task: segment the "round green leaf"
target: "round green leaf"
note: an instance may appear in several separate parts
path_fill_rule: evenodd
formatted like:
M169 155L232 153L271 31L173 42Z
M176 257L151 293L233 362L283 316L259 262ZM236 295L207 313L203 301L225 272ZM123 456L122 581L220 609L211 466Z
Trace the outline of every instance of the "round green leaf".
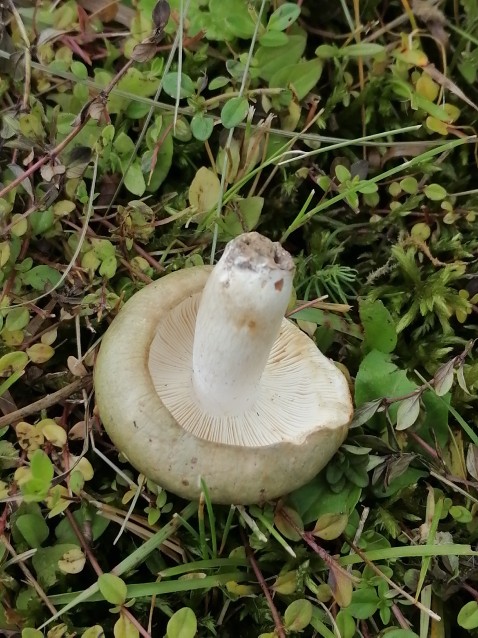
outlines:
M167 638L194 638L197 631L197 622L196 617L192 609L184 607L173 614L167 625Z
M434 183L426 186L424 192L427 198L433 201L440 201L444 199L447 195L446 190L439 184Z
M288 41L288 36L284 33L280 31L271 30L265 32L259 39L260 46L269 47L273 47L286 45Z
M343 183L351 179L351 174L347 167L344 166L340 164L338 164L335 168L335 173L337 178L340 183Z
M365 343L368 348L378 350L385 353L390 353L395 349L397 342L397 335L395 325L391 315L380 299L375 301L364 300L359 303L359 314L364 329L365 337Z
M54 213L52 207L44 211L35 211L30 215L29 219L33 235L42 235L47 231L53 226L55 222L55 218Z
M190 77L182 73L180 80L178 72L172 72L165 75L163 81L163 89L166 94L175 99L178 97L178 88L179 90L179 97L180 99L192 96L195 92L195 87L194 83Z
M327 59L337 57L339 57L340 53L338 47L331 45L324 44L319 46L315 51L316 56L322 59Z
M376 593L374 588L362 588L364 589L359 589L353 592L351 602L347 609L347 612L356 619L364 620L370 617L377 611L380 601Z
M42 515L30 513L32 514L24 514L19 516L15 521L15 525L31 548L39 548L49 535L49 529Z
M468 509L463 506L451 506L449 512L452 517L458 522L461 523L466 524L471 522L473 518L472 513Z
M339 630L341 638L354 638L355 634L356 624L352 616L345 610L340 610L336 617L337 626Z
M284 614L284 621L286 629L290 632L296 632L301 631L308 626L312 618L313 610L312 604L307 599L298 599L291 603L287 608Z
M19 351L7 353L0 358L0 373L11 370L15 372L23 369L27 364L29 360L28 356L25 352Z
M404 191L409 194L412 195L416 194L418 187L418 183L417 179L411 176L408 176L400 181L400 185L403 190Z
M221 111L221 120L225 128L232 128L236 126L244 120L247 114L249 106L246 97L235 97L226 102Z
M462 607L458 615L457 621L460 626L468 630L474 629L478 628L478 602L474 601L470 601Z
M301 10L298 4L285 2L271 15L267 26L268 30L283 31L289 27L298 19Z
M301 100L315 87L321 76L323 68L323 61L317 58L312 60L304 61L295 64L283 66L274 73L270 80L271 87L282 87L286 88L291 87L299 100Z
M52 288L58 284L61 278L61 273L49 266L45 265L40 265L34 267L22 276L23 283L30 286L34 289L41 292L47 287Z
M71 64L71 70L74 75L81 80L86 80L88 77L88 71L86 66L82 63L78 61L73 61Z
M214 121L211 117L205 116L202 114L198 114L193 117L190 124L192 133L195 138L200 141L204 141L208 139L212 133L214 125Z
M47 454L42 449L38 449L33 452L30 461L30 467L33 478L38 479L46 483L50 483L54 474L53 464Z
M114 605L121 605L125 603L127 592L127 587L124 581L117 576L111 573L106 573L99 576L98 583L99 589L106 601Z
M14 308L8 312L7 317L5 323L6 328L10 331L21 330L28 324L30 317L28 310L25 308L18 307L20 308Z
M146 187L145 179L140 166L138 163L134 163L129 166L127 171L124 176L124 183L127 189L133 194L137 196L141 196L144 194Z

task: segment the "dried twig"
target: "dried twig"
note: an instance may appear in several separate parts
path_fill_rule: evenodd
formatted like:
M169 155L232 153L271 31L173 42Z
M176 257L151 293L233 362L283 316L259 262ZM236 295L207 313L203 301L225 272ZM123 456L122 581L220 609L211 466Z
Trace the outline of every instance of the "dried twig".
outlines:
M63 388L53 393L47 395L41 399L19 409L9 413L0 418L0 427L4 426L23 419L27 416L39 412L52 406L66 399L74 393L89 386L91 382L91 378L89 375L74 381Z

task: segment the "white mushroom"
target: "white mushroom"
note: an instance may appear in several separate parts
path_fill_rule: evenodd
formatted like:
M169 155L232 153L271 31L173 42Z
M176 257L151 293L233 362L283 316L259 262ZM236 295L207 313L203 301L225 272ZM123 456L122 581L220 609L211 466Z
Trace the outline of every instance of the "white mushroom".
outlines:
M306 483L325 466L345 438L353 411L347 380L339 369L319 351L311 339L284 317L292 289L294 266L291 256L279 245L256 233L247 233L230 242L215 268L197 267L172 273L145 287L128 301L105 334L95 368L96 400L105 428L115 444L138 470L172 492L189 499L199 498L203 478L213 502L247 504L278 497Z

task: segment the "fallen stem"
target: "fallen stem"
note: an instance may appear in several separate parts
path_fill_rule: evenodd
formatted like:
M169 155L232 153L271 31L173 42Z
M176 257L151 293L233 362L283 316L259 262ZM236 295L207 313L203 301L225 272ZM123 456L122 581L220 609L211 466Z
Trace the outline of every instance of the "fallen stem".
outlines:
M39 412L48 408L67 398L72 394L80 390L89 386L91 382L91 376L87 376L76 380L66 386L55 392L47 395L41 399L19 409L9 413L0 418L0 428L13 422L19 421L32 414Z

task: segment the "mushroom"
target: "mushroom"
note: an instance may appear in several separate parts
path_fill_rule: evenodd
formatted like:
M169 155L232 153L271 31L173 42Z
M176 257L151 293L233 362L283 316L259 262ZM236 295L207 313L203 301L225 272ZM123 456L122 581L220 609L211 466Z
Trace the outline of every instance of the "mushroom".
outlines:
M137 470L171 492L192 500L200 497L202 478L213 503L253 504L284 495L308 482L326 465L345 438L353 409L347 381L343 374L295 324L283 317L291 295L294 270L293 258L278 244L254 232L239 236L227 245L222 257L213 269L204 265L171 273L145 287L128 301L105 333L95 366L94 378L97 406L105 428L113 442Z

